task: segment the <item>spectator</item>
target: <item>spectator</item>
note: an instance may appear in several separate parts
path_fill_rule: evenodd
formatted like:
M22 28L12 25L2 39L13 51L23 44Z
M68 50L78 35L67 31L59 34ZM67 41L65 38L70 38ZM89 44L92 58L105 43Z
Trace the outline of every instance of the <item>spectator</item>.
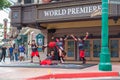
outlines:
M3 45L2 48L2 52L0 60L1 63L2 60L2 58L5 63L6 53L6 49L7 49L5 45Z
M18 61L18 48L14 48L14 49L15 61Z
M9 53L10 61L14 61L14 57L13 53L14 47L13 49L12 44L9 49Z
M25 59L25 47L22 45L19 46L20 58L19 56L20 61L24 61Z

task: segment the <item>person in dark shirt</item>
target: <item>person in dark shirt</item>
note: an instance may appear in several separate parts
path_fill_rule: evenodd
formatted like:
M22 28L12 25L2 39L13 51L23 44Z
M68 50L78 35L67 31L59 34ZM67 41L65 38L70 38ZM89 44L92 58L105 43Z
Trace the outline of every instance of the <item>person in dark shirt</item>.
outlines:
M19 56L20 61L24 61L25 59L25 48L23 44L21 44L18 49L19 50L20 58Z
M59 37L61 38L56 38L56 43L57 47L60 60L60 63L64 63L64 58L66 54L65 50L64 49L64 41L68 39L67 38L70 36L66 36L65 38Z
M5 63L6 51L7 48L5 46L4 44L2 47L2 52L0 60L1 63L2 60L2 58Z
M10 61L14 61L14 57L13 52L14 48L11 46L10 45L9 51L10 57Z
M86 35L83 39L83 37L79 38L77 38L73 35L70 36L76 41L78 41L79 52L80 60L82 60L84 65L86 63L85 54L84 45L85 47L84 42L88 37L89 33L87 32L86 31Z
M36 43L35 44L35 39L34 41L33 39L31 44L29 43L27 44L31 45L32 52L31 55L31 63L33 63L33 57L36 56L40 59L38 60L41 61L40 58L38 50L38 47Z

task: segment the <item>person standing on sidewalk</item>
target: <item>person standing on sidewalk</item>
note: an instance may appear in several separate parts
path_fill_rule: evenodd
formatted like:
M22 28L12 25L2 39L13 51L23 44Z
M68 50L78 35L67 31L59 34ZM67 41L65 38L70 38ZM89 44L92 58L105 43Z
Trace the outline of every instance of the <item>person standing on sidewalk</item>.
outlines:
M1 59L2 51L1 46L0 48L0 57Z
M85 41L88 37L89 33L87 32L86 31L86 36L84 37L77 38L73 35L70 36L76 41L78 41L79 52L80 60L84 61L83 62L84 65L86 63L85 54L84 45L85 47L84 43Z
M25 59L25 47L22 45L19 46L20 58L19 56L20 61L24 61Z
M14 61L14 57L13 53L14 49L12 46L12 44L9 49L9 53L10 61Z
M35 40L32 40L32 41L31 45L29 41L28 45L30 45L32 50L31 57L31 63L33 63L33 57L36 56L38 57L40 62L41 62L38 50L38 46L35 42Z
M18 61L18 48L15 47L14 49L15 61Z
M3 58L3 62L5 62L6 54L6 49L7 49L5 45L3 45L2 48L2 52L0 60L0 62L1 62Z

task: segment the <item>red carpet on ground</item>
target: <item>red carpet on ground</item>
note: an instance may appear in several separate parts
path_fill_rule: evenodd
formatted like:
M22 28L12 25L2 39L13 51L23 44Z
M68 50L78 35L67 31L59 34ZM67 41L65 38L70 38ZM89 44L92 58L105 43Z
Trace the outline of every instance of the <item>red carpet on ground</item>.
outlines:
M68 78L86 78L99 77L115 77L119 76L119 72L89 72L87 73L75 73L61 74L51 74L43 76L36 77L34 78L30 78L26 80L49 80L51 78L57 79Z

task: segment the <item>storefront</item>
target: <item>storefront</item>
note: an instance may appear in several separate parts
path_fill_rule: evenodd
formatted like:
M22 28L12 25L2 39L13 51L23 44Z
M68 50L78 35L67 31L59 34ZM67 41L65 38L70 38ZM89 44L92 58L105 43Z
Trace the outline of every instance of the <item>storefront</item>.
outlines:
M12 25L14 26L18 25L18 27L25 26L27 26L37 28L42 30L40 31L48 31L47 35L45 36L47 40L47 42L49 42L51 38L51 36L60 37L64 37L65 35L69 35L73 34L78 37L83 36L85 36L85 32L89 32L90 34L88 38L85 42L86 47L86 58L89 60L99 60L99 56L101 48L101 16L99 15L90 16L93 14L97 14L93 12L101 9L101 2L100 0L96 0L92 2L88 0L89 1L84 1L80 0L78 1L69 1L66 3L63 2L46 4L42 4L26 5L20 6L14 7L16 6L11 7L12 11ZM119 18L120 10L119 12L120 5L110 4L109 9L109 45L111 57L112 61L120 61L120 38L120 23ZM67 53L67 60L79 60L78 46L76 42L71 38L70 38L65 41L65 49Z

